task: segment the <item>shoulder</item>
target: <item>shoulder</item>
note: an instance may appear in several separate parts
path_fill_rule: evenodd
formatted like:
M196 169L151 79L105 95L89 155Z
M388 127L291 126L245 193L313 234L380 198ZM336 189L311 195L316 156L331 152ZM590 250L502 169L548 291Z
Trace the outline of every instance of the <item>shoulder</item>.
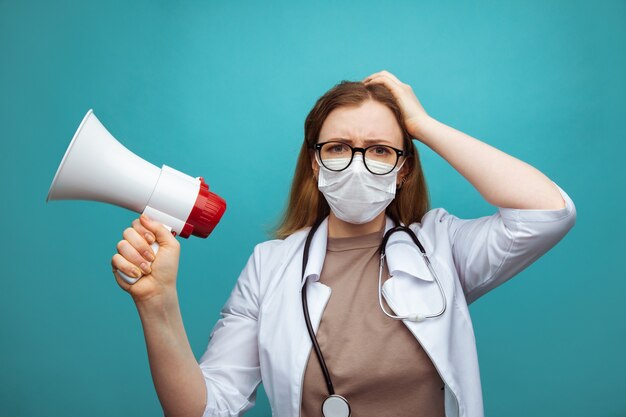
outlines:
M450 245L451 237L451 230L458 218L452 214L446 209L441 207L437 207L429 210L423 215L420 222L415 222L409 225L409 226L420 240L423 240L425 244L431 248L436 247L445 247ZM427 247L427 252L430 252Z
M258 243L254 248L252 256L259 262L274 264L275 263L281 263L291 257L304 242L309 227L296 232L284 239L271 239Z
M425 213L421 220L421 224L425 226L433 224L442 223L448 219L452 215L444 208L439 207L430 209L427 213Z
M451 214L444 208L439 207L437 208L432 208L423 215L420 222L411 223L410 228L416 231L420 231L423 233L430 233L446 229L450 220L456 217Z

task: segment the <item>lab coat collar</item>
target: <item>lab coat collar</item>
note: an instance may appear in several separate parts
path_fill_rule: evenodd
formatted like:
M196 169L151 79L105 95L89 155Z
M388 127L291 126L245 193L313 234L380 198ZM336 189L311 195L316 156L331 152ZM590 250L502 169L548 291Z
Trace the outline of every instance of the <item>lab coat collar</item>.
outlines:
M424 260L419 249L413 242L408 233L396 232L391 235L387 243L386 252L386 261L390 275L405 274L427 281L433 281L433 277ZM325 257L328 237L328 216L320 225L312 239L310 247L309 258L301 283L302 288L307 278L314 282L319 281ZM430 255L430 245L425 244L423 238L417 230L416 235L424 247L427 256ZM390 217L386 216L385 233L395 225Z

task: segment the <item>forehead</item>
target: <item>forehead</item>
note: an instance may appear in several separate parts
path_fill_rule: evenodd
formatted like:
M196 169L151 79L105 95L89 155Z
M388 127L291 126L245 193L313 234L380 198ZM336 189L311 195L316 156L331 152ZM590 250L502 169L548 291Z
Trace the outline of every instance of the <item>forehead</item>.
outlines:
M319 142L327 141L331 139L347 139L358 144L375 139L380 143L385 142L397 147L402 147L402 131L392 111L385 105L377 101L369 100L356 107L352 106L348 107L340 107L332 111L325 120L319 135Z

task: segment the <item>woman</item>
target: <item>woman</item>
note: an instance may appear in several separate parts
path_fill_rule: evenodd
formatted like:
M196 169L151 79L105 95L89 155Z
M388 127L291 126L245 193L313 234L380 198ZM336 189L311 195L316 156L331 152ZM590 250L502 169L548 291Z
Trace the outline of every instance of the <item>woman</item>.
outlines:
M141 317L155 387L166 416L238 416L254 405L257 386L263 382L275 416L317 416L324 415L381 416L483 416L483 407L477 356L468 304L520 272L555 245L575 225L576 209L570 197L546 176L529 165L428 116L410 87L385 70L358 82L341 82L319 99L305 121L305 139L298 160L287 211L275 239L257 245L225 305L202 358L197 362L189 345L181 319L175 287L180 244L165 228L142 215L124 233L111 262L118 284L132 296ZM494 215L464 221L440 208L429 210L427 190L413 137L433 149L466 178L488 202L499 208ZM398 224L409 225L410 231L395 232L388 239L384 258L378 248L385 233ZM118 276L117 269L134 276L145 275L131 287ZM155 240L161 245L156 260L149 244ZM311 329L304 320L307 312Z

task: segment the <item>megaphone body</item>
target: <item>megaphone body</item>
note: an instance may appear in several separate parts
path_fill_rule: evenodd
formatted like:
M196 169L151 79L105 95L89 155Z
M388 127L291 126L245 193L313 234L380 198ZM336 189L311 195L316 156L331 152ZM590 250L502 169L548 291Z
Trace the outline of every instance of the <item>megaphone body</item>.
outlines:
M55 200L92 200L117 205L138 213L143 213L166 226L173 234L186 238L192 235L205 238L212 232L226 209L226 202L216 194L212 193L202 177L192 177L166 165L159 168L131 152L113 137L90 109L84 117L67 149L50 187L46 201ZM139 279L130 277L118 271L121 277L131 285ZM155 253L159 250L156 242L151 245Z

